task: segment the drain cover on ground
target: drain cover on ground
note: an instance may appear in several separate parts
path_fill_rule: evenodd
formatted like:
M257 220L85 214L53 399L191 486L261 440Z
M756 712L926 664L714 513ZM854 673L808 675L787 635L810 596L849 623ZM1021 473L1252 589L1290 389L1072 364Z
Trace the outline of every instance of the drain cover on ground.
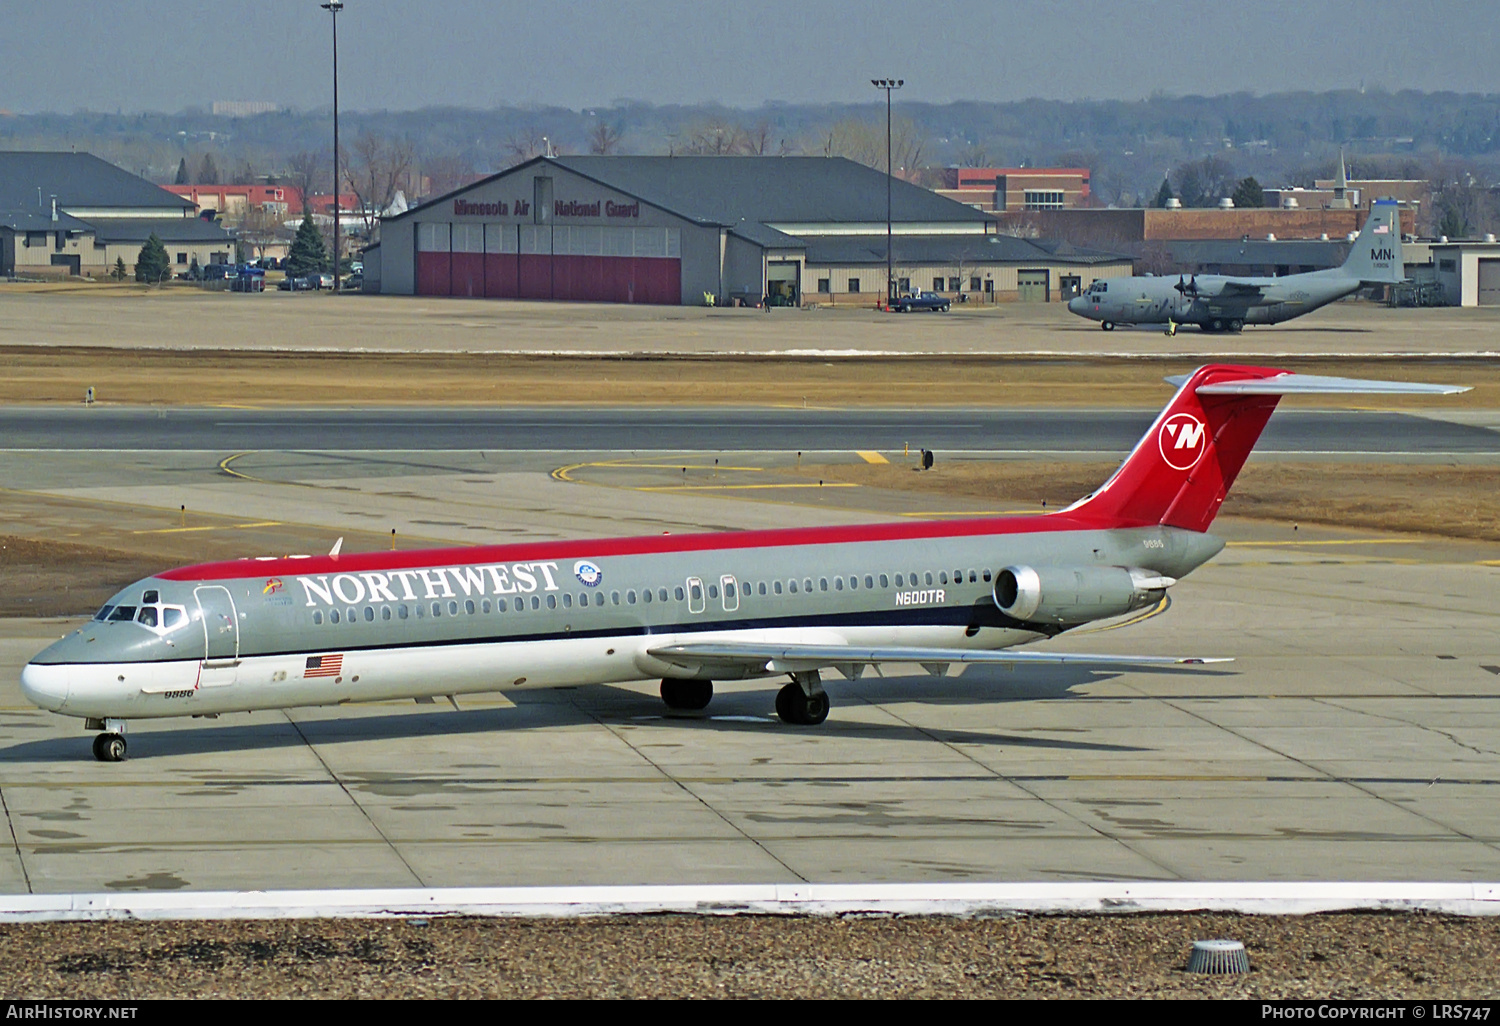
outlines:
M1242 942L1227 939L1195 940L1186 969L1190 973L1227 974L1248 973L1250 968L1246 951Z

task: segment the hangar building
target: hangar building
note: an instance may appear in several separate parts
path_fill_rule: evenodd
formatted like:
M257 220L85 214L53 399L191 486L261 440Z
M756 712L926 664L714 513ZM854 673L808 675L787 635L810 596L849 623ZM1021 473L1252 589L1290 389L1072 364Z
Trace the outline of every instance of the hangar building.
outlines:
M560 156L537 158L382 221L380 244L365 251L365 289L395 294L697 305L706 301L799 306L811 303L873 305L885 296L887 178L885 173L839 157L710 157ZM1051 299L1099 277L1130 273L1128 258L995 235L996 217L897 179L890 193L895 273L901 290L932 289L959 296Z

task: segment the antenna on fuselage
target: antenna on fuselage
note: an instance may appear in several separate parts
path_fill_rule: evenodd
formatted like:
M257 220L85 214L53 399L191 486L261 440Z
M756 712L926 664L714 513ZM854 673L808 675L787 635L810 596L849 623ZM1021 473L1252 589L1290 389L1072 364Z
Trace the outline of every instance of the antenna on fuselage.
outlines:
M329 557L334 557L339 556L344 539L341 535L334 544L329 552Z

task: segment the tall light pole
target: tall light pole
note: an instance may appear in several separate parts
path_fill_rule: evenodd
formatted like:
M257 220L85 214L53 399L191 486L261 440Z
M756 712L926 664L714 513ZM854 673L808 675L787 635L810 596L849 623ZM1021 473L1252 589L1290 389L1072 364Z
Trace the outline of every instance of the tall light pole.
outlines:
M893 176L891 126L891 91L901 88L904 83L903 79L872 79L872 85L886 92L887 100L887 302L887 310L894 296L894 279L892 237L892 180Z
M338 110L337 37L337 16L344 6L343 0L328 0L320 6L331 13L332 19L333 99L334 150L333 155L333 214L334 222L333 245L333 291L341 292L341 250L342 246L339 195L340 170Z

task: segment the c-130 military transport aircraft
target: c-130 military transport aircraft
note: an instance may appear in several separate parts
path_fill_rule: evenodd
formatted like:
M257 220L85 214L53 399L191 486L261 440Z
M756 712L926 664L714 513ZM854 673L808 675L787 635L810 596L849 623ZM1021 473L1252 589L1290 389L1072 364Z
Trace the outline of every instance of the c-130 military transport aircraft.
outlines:
M1075 663L1103 667L1204 663L1206 658L1015 651L1011 647L1158 604L1173 583L1218 553L1225 543L1206 531L1282 394L1453 392L1467 389L1299 375L1268 368L1212 365L1176 380L1178 391L1111 479L1071 507L1046 515L340 555L268 557L198 565L164 572L123 589L89 623L40 652L22 671L23 694L42 709L83 718L99 761L122 760L128 719L195 716L293 707L661 678L661 696L672 709L703 709L712 698L712 681L788 676L774 703L782 721L818 725L830 711L820 672L831 667L852 680L873 663L910 663L942 675L951 664Z
M1181 324L1196 324L1205 332L1238 332L1247 324L1276 324L1305 314L1352 294L1365 285L1401 283L1405 277L1398 206L1393 200L1372 203L1371 213L1341 267L1275 277L1207 275L1145 276L1098 280L1067 304L1071 312L1098 322L1103 330L1112 330L1116 324L1164 324L1172 336Z

